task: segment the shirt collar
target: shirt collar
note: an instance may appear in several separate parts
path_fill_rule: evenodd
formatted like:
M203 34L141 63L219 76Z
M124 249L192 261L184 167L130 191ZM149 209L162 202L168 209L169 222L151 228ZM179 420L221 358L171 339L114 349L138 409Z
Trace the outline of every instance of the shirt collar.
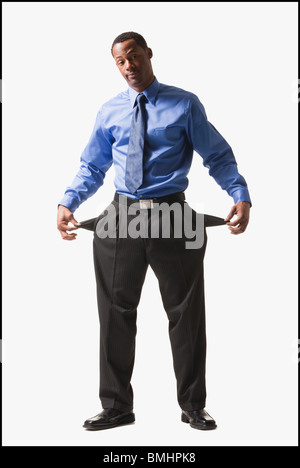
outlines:
M151 85L146 88L143 92L143 93L151 104L153 105L155 104L155 100L158 92L159 87L159 83L157 79L155 78ZM131 103L132 108L133 107L135 103L137 95L140 93L136 91L133 88L129 87L129 95Z

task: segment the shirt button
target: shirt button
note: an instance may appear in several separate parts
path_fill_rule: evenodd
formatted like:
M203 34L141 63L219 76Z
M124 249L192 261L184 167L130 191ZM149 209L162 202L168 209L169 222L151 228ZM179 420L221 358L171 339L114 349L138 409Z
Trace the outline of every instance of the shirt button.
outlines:
M142 196L144 195L140 195L140 198L144 197Z

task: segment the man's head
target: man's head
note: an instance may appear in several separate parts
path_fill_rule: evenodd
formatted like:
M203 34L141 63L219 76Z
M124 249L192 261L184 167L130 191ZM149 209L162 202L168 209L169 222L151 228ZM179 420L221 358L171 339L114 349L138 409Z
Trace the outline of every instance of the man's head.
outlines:
M141 92L149 86L153 82L154 78L151 61L153 55L145 40L140 34L133 32L126 32L116 37L112 44L111 51L120 72L127 82L129 86L139 92Z

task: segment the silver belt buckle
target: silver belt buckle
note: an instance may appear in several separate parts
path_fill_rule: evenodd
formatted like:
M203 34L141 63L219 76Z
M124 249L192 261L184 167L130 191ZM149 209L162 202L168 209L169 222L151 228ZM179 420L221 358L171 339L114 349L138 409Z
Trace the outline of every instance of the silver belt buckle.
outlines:
M143 200L139 200L139 205L140 209L149 209L153 208L153 200L151 199L147 199Z

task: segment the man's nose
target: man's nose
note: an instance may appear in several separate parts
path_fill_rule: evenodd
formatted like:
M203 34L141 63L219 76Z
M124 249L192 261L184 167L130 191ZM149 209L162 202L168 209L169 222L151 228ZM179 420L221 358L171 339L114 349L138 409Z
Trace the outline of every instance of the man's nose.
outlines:
M132 69L132 64L128 59L125 63L126 71L131 71Z

